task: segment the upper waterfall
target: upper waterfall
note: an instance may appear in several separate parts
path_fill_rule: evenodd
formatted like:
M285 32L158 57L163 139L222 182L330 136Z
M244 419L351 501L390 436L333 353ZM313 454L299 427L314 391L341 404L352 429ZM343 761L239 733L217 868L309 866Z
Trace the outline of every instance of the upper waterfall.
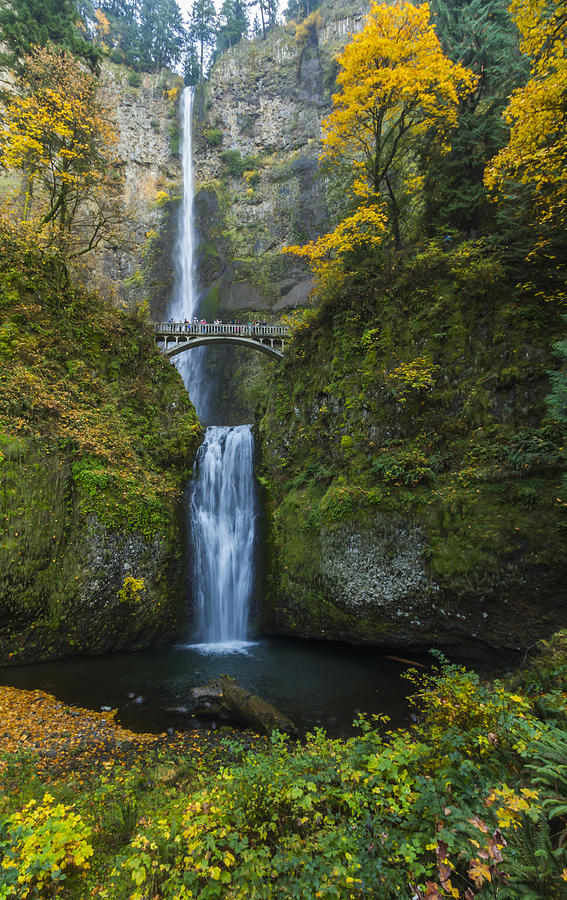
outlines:
M176 246L175 260L177 276L173 299L170 309L170 315L177 321L182 321L186 318L191 320L197 311L197 293L195 287L195 258L194 197L193 154L192 128L194 87L185 87L181 99L181 126L182 132L181 147L183 182L183 197Z
M180 211L178 232L175 248L176 281L168 316L179 322L191 321L198 311L199 300L195 276L195 260L196 238L194 223L193 129L193 113L194 87L190 86L185 88L182 94L180 107L181 117L181 149L183 180L183 198ZM196 350L189 354L183 354L175 363L189 392L192 401L201 420L207 419L208 389L201 376L203 350Z

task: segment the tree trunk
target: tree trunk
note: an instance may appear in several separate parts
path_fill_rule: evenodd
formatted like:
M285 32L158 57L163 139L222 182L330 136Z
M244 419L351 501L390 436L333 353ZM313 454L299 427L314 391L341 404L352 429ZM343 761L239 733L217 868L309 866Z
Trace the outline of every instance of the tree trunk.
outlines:
M269 735L276 729L289 734L297 734L296 728L291 720L265 700L243 688L227 675L222 675L217 679L213 680L202 687L194 688L191 692L193 702L192 715L212 717L249 725L257 731Z
M395 249L400 250L402 246L401 237L399 227L399 212L397 202L388 176L386 176L385 181L387 187L390 200L391 219L394 239Z

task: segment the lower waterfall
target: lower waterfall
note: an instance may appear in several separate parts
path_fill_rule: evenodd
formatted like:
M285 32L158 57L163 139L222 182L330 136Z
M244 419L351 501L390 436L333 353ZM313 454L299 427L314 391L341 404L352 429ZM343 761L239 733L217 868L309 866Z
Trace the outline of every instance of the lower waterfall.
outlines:
M190 524L193 555L193 589L196 619L196 641L215 650L236 649L247 640L249 607L253 586L253 566L256 514L253 469L253 437L250 425L236 426L210 426L196 458L196 477L190 505Z

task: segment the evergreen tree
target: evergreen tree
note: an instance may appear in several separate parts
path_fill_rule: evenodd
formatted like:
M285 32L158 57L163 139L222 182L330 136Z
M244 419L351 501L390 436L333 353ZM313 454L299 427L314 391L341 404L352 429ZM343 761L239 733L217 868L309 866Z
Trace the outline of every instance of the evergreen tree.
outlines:
M184 83L187 85L195 85L199 83L200 79L200 71L199 56L197 48L194 44L189 43L185 55L183 69Z
M313 12L320 6L321 0L288 0L288 5L284 11L284 15L287 21L294 20L299 21L305 18Z
M246 35L248 30L248 20L244 0L224 0L220 13L220 26L217 32L217 51L222 52L236 45L242 37Z
M23 58L30 53L35 46L43 47L50 43L65 48L75 56L84 59L93 71L97 71L100 61L100 52L81 36L76 24L79 16L74 0L11 0L0 5L0 42L6 45L8 51L0 54L0 64L21 72Z
M96 21L95 14L95 7L91 1L92 0L76 0L76 6L78 17L81 22L81 26L84 30L85 37L92 42L95 36L95 25Z
M259 21L261 25L261 33L264 40L268 32L277 22L278 0L254 0L250 4L251 7L258 5L259 17Z
M175 0L142 0L140 14L139 37L139 50L140 64L143 69L159 72L162 68L173 66L182 56L186 38L185 31L180 10Z
M507 10L505 0L432 0L431 7L437 33L445 54L454 61L463 64L479 76L476 90L460 101L458 125L450 135L450 154L437 155L434 145L427 148L426 213L430 228L452 228L469 233L482 227L489 215L486 189L482 183L486 163L506 143L507 131L502 113L511 92L525 77L526 65L518 47L518 34Z
M139 51L139 30L140 0L103 0L100 7L107 17L110 24L110 30L107 41L111 49L111 57L113 61L126 64L136 68L140 68Z
M200 81L203 81L204 73L205 55L207 50L213 47L215 41L217 24L216 19L216 11L214 5L213 0L194 0L191 11L190 23L189 30L191 43L198 48Z

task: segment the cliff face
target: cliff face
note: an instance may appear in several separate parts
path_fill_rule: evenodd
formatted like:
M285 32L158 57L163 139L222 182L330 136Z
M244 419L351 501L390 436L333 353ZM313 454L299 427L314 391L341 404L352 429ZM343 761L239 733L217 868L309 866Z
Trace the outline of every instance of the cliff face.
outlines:
M123 67L105 61L101 75L101 89L115 124L118 185L115 222L106 238L77 271L81 281L89 287L95 287L109 298L132 307L150 298L156 317L164 317L174 277L172 248L175 240L178 202L182 192L182 175L178 156L179 130L177 119L177 100L182 86L178 77L165 71L158 75L134 73Z
M114 189L112 198L107 197L107 220L102 238L94 249L73 261L73 276L88 288L95 288L109 301L132 308L144 301L151 301L156 317L164 317L173 282L173 253L177 224L177 211L182 191L182 175L178 156L179 134L177 103L183 84L179 76L165 70L160 74L137 73L106 60L101 68L100 95L106 106L116 139L114 147ZM16 172L0 173L0 199L16 197L22 186L21 174ZM9 71L0 70L0 81L4 90L13 90L16 82ZM90 219L87 210L84 219Z
M127 314L101 299L73 286L57 257L31 245L24 247L4 225L0 230L0 468L0 663L147 646L160 637L173 636L184 598L183 526L180 500L202 433L178 372L158 351L150 324L139 314Z
M277 29L264 41L243 41L218 61L197 106L196 201L197 223L201 238L198 272L206 310L227 314L261 309L264 315L279 315L281 311L305 302L312 286L311 276L303 267L278 253L284 244L304 242L326 231L329 215L340 203L335 186L326 179L319 163L321 121L329 111L336 70L334 55L345 43L348 33L359 31L363 23L363 9L354 14L341 2L321 7L321 18L298 43L294 27Z

